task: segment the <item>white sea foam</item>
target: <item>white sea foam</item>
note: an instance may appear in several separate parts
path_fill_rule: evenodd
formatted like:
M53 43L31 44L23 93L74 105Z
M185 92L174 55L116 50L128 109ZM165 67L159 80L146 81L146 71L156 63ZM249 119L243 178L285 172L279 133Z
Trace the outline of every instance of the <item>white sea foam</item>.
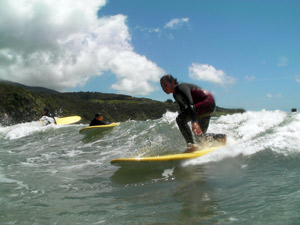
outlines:
M11 126L6 127L1 129L1 131L4 135L4 138L9 140L13 140L25 137L33 134L38 132L45 131L45 130L53 128L55 125L44 126L38 121L34 121L36 122L31 122L23 123Z
M212 120L208 132L225 133L228 135L228 141L226 146L205 156L185 162L184 165L202 164L215 161L219 161L229 157L233 158L239 155L251 155L264 150L268 149L278 153L287 154L291 152L295 153L300 153L299 144L300 146L300 118L299 114L292 114L280 111L268 111L264 110L259 112L248 112L241 114L237 114L222 116L216 120Z
M174 168L170 169L165 169L162 174L162 175L164 178L168 178L172 176L174 171Z
M162 120L163 122L167 122L171 123L174 122L178 114L177 112L172 112L168 111L163 115Z
M19 181L14 179L10 179L5 176L2 169L0 167L0 184L12 184L14 183L18 185L17 189L18 188L23 188L28 189L28 186L26 185L21 181Z
M71 125L56 125L52 124L45 126L42 122L38 121L32 121L34 122L29 122L17 124L12 126L2 127L0 127L0 134L2 134L4 138L9 140L13 140L25 137L41 132L46 132L52 130L63 128L72 127L80 127L82 126L77 124Z
M100 161L95 161L87 160L83 163L82 163L74 165L62 167L61 169L68 171L81 170L88 166L96 165L100 165L103 164L98 162Z

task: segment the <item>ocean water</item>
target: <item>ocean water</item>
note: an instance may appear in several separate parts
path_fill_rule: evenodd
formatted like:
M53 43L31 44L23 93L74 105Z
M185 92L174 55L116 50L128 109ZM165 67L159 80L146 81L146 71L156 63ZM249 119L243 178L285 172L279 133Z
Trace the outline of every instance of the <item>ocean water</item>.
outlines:
M106 134L87 138L78 132L88 124L82 124L59 126L43 126L38 122L25 123L6 127L0 127L0 224L223 224L300 224L300 114L266 110L212 118L208 132L224 133L228 134L228 144L214 152L202 157L186 161L176 167L162 169L157 166L125 168L120 168L110 164L110 160L122 157L158 155L181 152L186 148L185 143L177 127L175 120L177 113L166 112L159 120L137 121L130 120L122 123Z

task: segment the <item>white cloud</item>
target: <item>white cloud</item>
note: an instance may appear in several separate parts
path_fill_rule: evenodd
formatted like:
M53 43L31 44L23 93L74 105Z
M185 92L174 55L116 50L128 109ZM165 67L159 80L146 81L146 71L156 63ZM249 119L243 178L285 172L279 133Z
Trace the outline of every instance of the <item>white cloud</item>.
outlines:
M280 57L278 62L278 66L281 67L283 67L287 66L288 62L288 58L284 57Z
M251 81L256 79L256 77L254 75L250 76L251 75L246 75L245 78L247 81Z
M165 28L172 29L176 29L180 28L183 24L185 24L189 22L189 18L175 18L171 20L167 23L166 22Z
M159 28L150 28L146 30L150 33L161 33L161 29Z
M135 53L131 41L131 37L126 24L127 17L121 14L101 18L97 18L97 10L106 5L107 0L80 0L76 1L70 0L20 0L16 1L0 0L0 78L34 86L42 86L61 91L80 85L84 85L91 76L100 76L107 71L111 71L117 76L117 83L112 85L113 88L123 93L145 95L153 91L153 82L157 82L165 72L154 63L149 60L144 56Z
M129 93L133 90L138 93L148 94L154 91L154 89L150 82L156 82L158 79L158 75L165 73L163 70L158 67L152 62L151 62L145 57L137 54L131 51L124 51L116 56L110 63L110 67L113 73L117 74L118 81L116 85L115 83L112 87L117 90L122 91Z
M282 98L282 94L278 93L280 94L273 94L267 93L266 97L267 96L269 98Z
M296 80L297 83L300 83L300 75L298 75L295 80Z
M228 77L224 71L215 69L213 66L206 64L201 64L193 63L189 68L189 76L193 79L197 80L201 80L209 82L218 84L224 86L228 84L233 84L235 81L235 79L229 76Z

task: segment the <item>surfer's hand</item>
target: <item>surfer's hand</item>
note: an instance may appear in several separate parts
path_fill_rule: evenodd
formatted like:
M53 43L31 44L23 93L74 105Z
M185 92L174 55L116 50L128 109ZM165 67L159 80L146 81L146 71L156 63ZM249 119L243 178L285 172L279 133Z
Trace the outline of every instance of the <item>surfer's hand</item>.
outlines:
M199 136L200 135L203 133L198 123L196 123L196 122L192 124L192 129L193 133Z

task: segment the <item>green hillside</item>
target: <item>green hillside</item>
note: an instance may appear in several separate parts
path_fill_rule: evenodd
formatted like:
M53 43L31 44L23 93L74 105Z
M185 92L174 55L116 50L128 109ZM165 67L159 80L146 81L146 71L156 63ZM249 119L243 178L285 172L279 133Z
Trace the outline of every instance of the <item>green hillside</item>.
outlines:
M82 117L82 122L87 123L94 117L95 113L100 112L104 115L104 119L109 122L117 121L120 122L128 120L136 120L159 119L167 110L174 112L178 110L178 105L171 101L162 102L144 98L137 98L126 95L112 94L108 94L96 92L84 92L62 93L52 91L48 89L27 87L23 85L16 85L16 83L0 82L0 117L3 124L3 117L5 113L8 115L8 124L14 124L24 122L36 121L41 117L42 109L47 106L53 114L60 117L78 115ZM217 116L225 114L230 114L245 111L241 109L226 109L218 107L215 114Z

